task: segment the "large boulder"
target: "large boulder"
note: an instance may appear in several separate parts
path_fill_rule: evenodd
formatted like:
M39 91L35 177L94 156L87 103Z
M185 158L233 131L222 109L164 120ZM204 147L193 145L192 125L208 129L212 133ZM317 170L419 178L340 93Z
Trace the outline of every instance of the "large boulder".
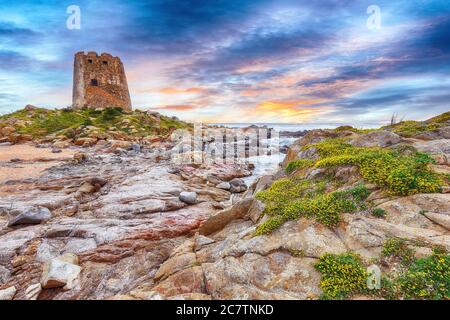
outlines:
M33 284L27 287L25 291L25 296L27 300L36 300L41 292L42 291L42 287L40 283L35 283L37 284Z
M418 151L428 153L435 159L438 164L448 165L450 158L450 139L442 139L427 141L413 139L413 145Z
M97 139L88 137L83 137L81 138L77 138L74 142L75 145L80 146L87 147L95 145L95 144L97 141Z
M230 190L231 186L229 182L221 182L217 184L216 187L217 188L225 190Z
M33 111L39 108L35 106L30 104L27 104L24 108L24 110L29 111Z
M197 193L195 192L189 192L183 191L185 192L181 192L179 196L179 200L187 204L191 204L190 205L197 203Z
M12 300L17 291L15 287L13 286L2 290L0 290L0 300Z
M131 149L132 145L132 142L128 141L116 140L108 140L108 141L110 144L110 150L114 150L121 149L127 150Z
M81 268L78 264L78 259L75 255L71 254L65 254L57 258L51 260L45 263L44 266L41 278L41 282L42 288L46 289L49 288L64 287L64 289L69 290L75 287L77 278L81 271Z
M44 221L50 219L52 215L49 209L42 207L31 207L24 210L11 219L8 224L9 227L18 225L27 224L39 224Z
M67 148L71 145L69 141L56 141L53 143L53 147L59 149Z
M234 179L230 181L230 192L235 193L239 193L243 192L247 190L247 186L244 180L243 180L239 178L234 178Z
M400 143L402 139L399 135L392 132L387 131L383 130L378 130L366 134L360 135L350 141L352 145L359 147L388 147Z
M426 131L416 135L414 135L414 138L423 140L427 140L446 139L450 139L450 126L446 126L446 127L441 128L431 131Z
M5 284L11 276L11 272L5 267L1 265L0 266L0 285Z
M15 127L7 126L5 127L0 130L1 136L7 137L16 131Z
M140 144L134 143L131 145L131 149L136 153L137 153L141 152L141 148Z
M207 219L200 227L199 232L202 235L208 235L212 233L222 229L229 223L234 220L243 218L247 215L250 208L254 200L253 198L245 198L237 203L231 207L218 212L212 216Z
M11 133L8 137L8 141L12 144L16 144L25 142L32 141L34 136L27 134Z
M305 145L317 143L326 139L335 138L339 135L337 133L329 130L323 130L319 129L317 130L312 130L307 133L304 137L297 140L289 147L287 154L285 158L282 163L282 166L285 167L292 161L303 158L312 158L317 155L315 155L315 149L313 148L306 150L301 150Z
M82 152L76 152L73 156L73 160L78 163L80 163L86 161L88 158L87 154Z

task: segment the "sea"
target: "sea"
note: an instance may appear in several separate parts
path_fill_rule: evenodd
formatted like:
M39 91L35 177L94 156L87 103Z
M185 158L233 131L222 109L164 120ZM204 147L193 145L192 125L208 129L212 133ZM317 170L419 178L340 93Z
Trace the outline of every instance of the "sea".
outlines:
M312 124L298 123L300 124L284 123L211 123L211 125L221 126L229 128L242 128L254 125L261 127L271 128L279 132L284 131L292 132L316 129L332 129L345 124L329 124L325 123L319 124L316 123ZM273 153L269 155L261 155L249 158L248 161L254 164L255 168L252 175L243 179L249 185L260 176L273 174L279 170L280 164L287 155L279 152L277 153ZM284 136L278 138L268 139L267 144L272 145L278 144L279 148L285 146L289 146L299 138ZM376 128L380 127L380 124L365 124L360 128Z
M247 160L255 165L255 168L251 176L243 178L247 185L249 185L255 181L259 176L274 174L279 170L280 164L287 155L279 152L275 152L269 155L261 155L248 158ZM279 132L284 131L294 132L322 128L332 128L337 127L332 125L302 124L272 123L214 123L210 125L215 125L230 128L241 128L248 127L252 125L255 125L259 127L264 127L271 128ZM289 146L299 138L285 136L277 138L267 139L267 144L272 145L276 145L280 148L284 146Z

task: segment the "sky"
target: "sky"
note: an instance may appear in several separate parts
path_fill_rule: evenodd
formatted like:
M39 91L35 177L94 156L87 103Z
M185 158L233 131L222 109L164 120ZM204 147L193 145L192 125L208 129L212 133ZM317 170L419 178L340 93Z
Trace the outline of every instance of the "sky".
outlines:
M153 110L189 121L251 123L288 123L369 126L386 124L394 113L405 119L423 120L450 110L450 1L446 0L327 0L196 0L104 1L90 0L52 1L28 0L14 1L0 0L0 114L23 108L27 104L50 108L71 106L72 89L73 55L79 51L107 52L121 58L125 66L133 107ZM69 29L66 22L72 15L66 10L71 4L80 8L80 29ZM378 8L375 13L369 6Z

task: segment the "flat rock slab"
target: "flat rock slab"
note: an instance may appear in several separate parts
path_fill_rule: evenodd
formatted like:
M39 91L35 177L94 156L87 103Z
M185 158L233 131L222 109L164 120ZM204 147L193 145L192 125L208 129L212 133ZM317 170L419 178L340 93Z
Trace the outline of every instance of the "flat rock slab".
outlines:
M44 207L31 207L33 208L26 209L10 220L8 224L9 227L18 225L29 224L39 224L44 221L51 218L52 214L51 214L50 210Z
M50 288L63 287L63 286L67 289L73 289L75 281L82 269L77 265L62 260L58 258L56 258L45 264L41 280L41 284L44 289Z
M0 290L0 300L12 300L16 292L16 288L13 286L2 290Z

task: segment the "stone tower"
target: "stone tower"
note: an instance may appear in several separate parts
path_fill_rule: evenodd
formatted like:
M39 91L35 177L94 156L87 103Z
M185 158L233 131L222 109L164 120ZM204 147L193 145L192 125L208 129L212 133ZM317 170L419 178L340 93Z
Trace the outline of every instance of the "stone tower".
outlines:
M78 109L83 107L102 108L120 107L125 111L131 111L131 103L124 67L120 59L104 52L100 56L94 52L89 52L86 54L83 52L79 52L75 55L74 64L73 97L73 108Z

